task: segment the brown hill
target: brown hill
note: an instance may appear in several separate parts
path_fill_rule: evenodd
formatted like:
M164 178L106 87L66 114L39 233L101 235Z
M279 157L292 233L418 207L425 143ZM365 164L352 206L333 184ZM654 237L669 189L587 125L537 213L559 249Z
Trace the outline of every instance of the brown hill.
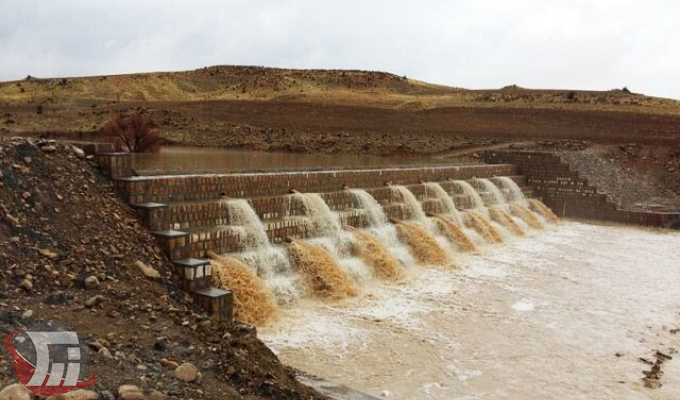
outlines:
M634 142L659 145L680 140L680 102L631 93L626 90L598 91L544 90L526 89L513 85L497 90L470 90L430 84L383 72L328 70L301 70L230 66L218 66L192 71L91 77L36 79L0 83L0 134L35 134L47 132L83 137L93 134L115 113L142 110L151 113L167 141L184 144L311 152L391 154L438 153L498 142L571 140L610 143Z

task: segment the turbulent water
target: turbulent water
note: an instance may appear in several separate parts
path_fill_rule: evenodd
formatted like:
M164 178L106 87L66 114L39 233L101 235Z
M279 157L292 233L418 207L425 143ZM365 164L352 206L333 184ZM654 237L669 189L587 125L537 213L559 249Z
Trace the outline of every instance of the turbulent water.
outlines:
M364 190L352 190L355 210L365 215L368 228L342 228L339 215L331 210L319 194L293 194L290 198L312 237L276 247L270 243L264 226L247 200L226 200L231 228L239 234L241 252L212 257L215 282L234 291L236 318L260 326L260 337L278 353L284 362L315 375L390 399L680 399L680 362L668 359L661 367L661 389L644 388L643 373L653 368L640 360L656 361L659 353L673 355L680 346L680 233L620 227L562 223L550 209L536 199L527 200L511 178L475 179L478 194L469 183L457 180L457 197L473 208L460 212L454 201L439 184L425 184L427 205L438 199L442 215L426 215L421 202L404 186L392 186L393 202L401 203L411 219L391 224L377 201Z
M235 228L239 234L241 252L231 255L257 271L257 275L261 277L267 287L282 301L286 302L300 295L300 285L292 271L288 256L282 247L273 246L270 242L263 224L246 199L230 199L222 202L224 206L228 208L231 227Z
M480 255L459 255L462 269L435 269L416 266L405 271L408 276L401 285L366 284L360 296L337 305L306 302L283 309L279 323L260 330L260 337L277 352L282 361L307 372L389 399L584 399L680 399L680 365L673 349L680 349L680 334L671 333L680 326L680 233L614 226L603 226L566 222L501 246L486 246ZM676 358L662 365L661 389L646 389L641 378L652 368L638 359L653 360L657 350Z
M276 316L277 307L271 292L249 266L235 258L229 257L222 257L213 253L209 254L214 270L213 279L219 286L228 287L234 294L234 318L252 324L260 325L269 321Z

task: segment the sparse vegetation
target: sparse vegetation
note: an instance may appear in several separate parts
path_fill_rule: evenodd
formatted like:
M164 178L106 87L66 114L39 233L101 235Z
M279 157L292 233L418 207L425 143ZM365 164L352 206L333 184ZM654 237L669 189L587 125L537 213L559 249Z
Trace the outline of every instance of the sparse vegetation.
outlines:
M101 129L100 136L104 138L113 140L118 150L124 150L135 153L144 152L152 152L157 151L162 143L162 139L157 134L151 116L138 112L127 117L121 114L116 115Z

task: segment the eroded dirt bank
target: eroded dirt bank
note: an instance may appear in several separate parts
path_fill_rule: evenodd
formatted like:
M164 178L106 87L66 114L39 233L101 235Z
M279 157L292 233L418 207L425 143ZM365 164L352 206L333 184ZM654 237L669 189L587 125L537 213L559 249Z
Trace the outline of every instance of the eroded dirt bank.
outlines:
M154 390L157 397L222 399L261 398L292 399L322 399L320 395L297 382L293 374L256 336L256 332L247 325L218 323L196 308L176 285L169 263L154 244L152 236L137 224L131 211L121 203L108 181L101 176L90 160L69 146L21 139L2 139L0 144L0 332L2 336L29 326L36 320L53 319L73 326L89 344L89 363L96 372L97 382L92 389L103 396L109 393L117 396L119 386L126 384L136 385L148 395ZM9 355L4 350L0 354L0 387L17 382ZM186 362L196 367L195 373L181 378L175 368ZM159 272L160 279L150 279L141 272L139 262Z

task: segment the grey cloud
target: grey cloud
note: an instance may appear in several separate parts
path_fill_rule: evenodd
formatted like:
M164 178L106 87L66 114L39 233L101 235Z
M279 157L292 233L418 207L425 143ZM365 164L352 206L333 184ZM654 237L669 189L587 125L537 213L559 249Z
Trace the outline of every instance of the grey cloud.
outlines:
M596 1L576 0L381 1L219 1L215 0L169 1L152 0L140 1L66 0L60 1L4 0L0 20L0 80L19 79L29 74L37 76L72 76L186 69L218 64L242 64L302 68L341 68L383 70L431 82L473 88L495 88L514 83L527 87L546 88L609 89L626 85L633 90L652 95L680 98L680 80L676 79L680 64L677 48L680 32L676 19L680 12L680 3L670 1L600 0Z

